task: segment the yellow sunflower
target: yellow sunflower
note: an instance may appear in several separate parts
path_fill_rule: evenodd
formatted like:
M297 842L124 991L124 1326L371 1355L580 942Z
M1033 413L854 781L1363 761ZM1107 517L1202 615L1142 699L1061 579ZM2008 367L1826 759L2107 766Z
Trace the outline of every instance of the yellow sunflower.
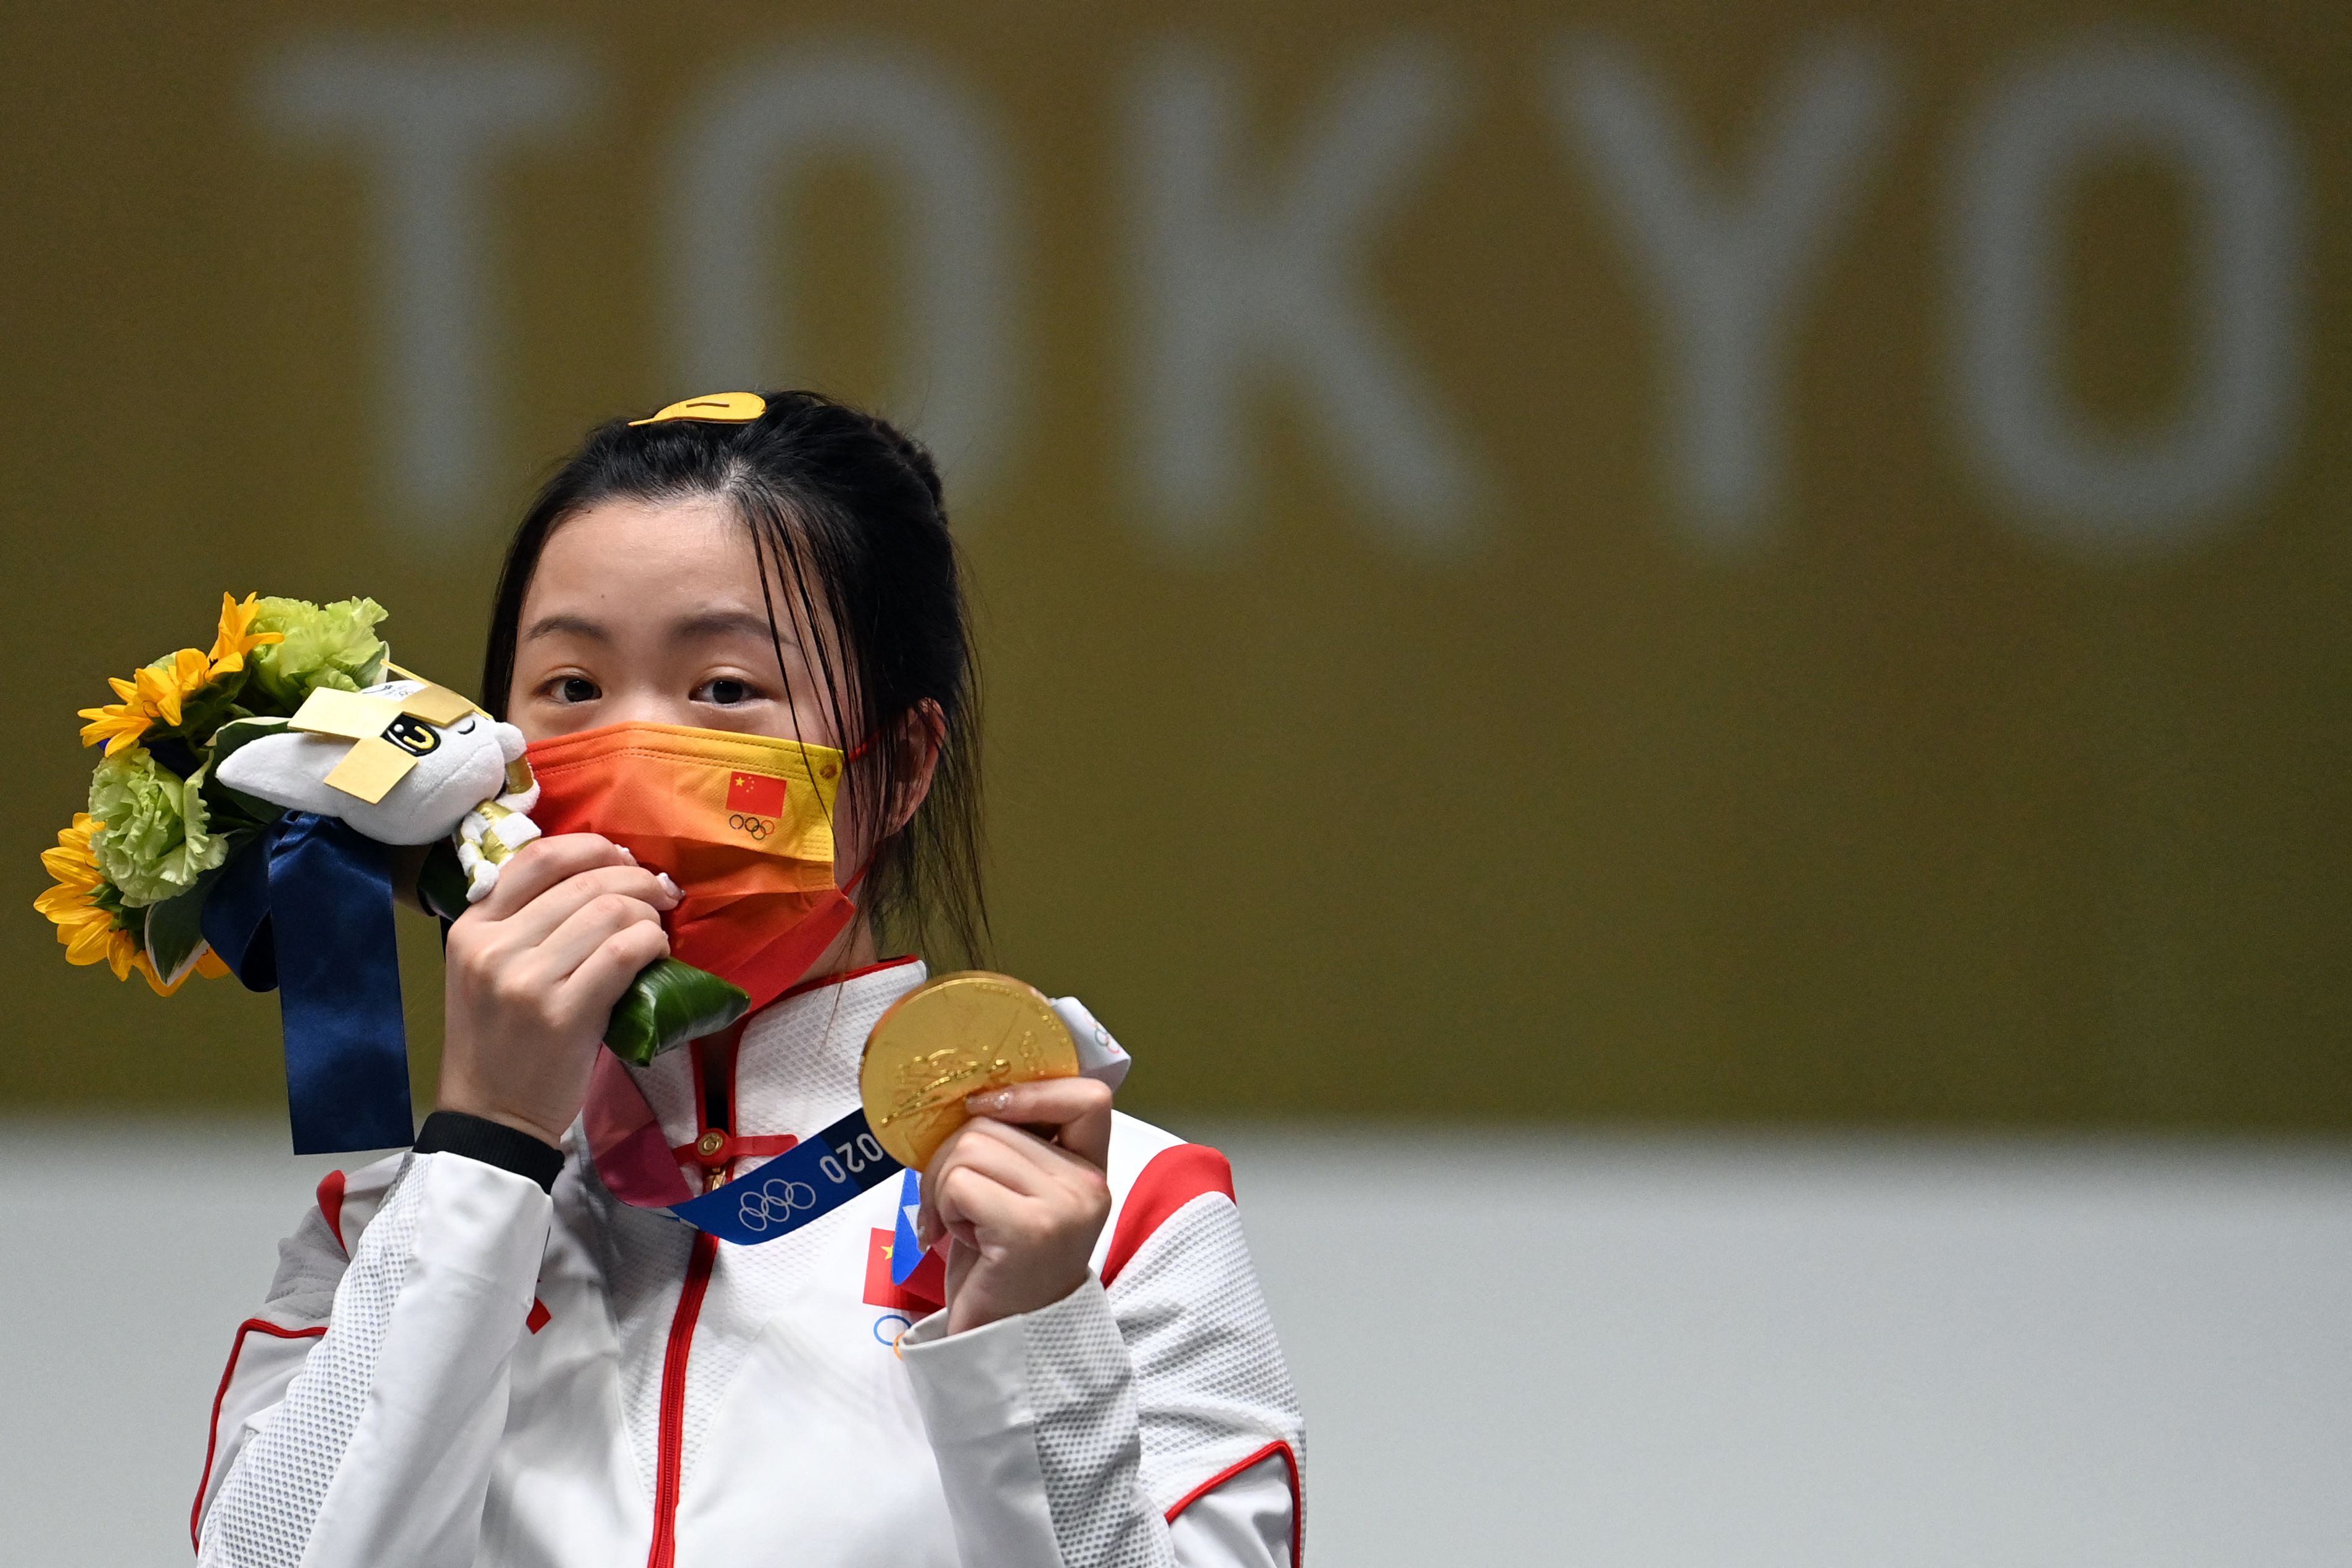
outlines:
M85 746L104 741L108 755L123 747L138 744L158 720L173 728L182 723L184 701L205 689L215 677L208 656L194 648L183 648L167 659L137 669L131 681L109 679L120 702L103 707L79 710L79 715L91 721L80 732Z
M59 832L58 847L42 852L42 863L57 883L36 900L34 907L58 925L58 940L66 946L68 962L79 966L107 962L120 979L127 978L139 953L138 942L130 931L117 928L114 913L95 901L96 895L107 883L94 862L89 845L90 832L104 826L86 813L77 813L70 826Z
M80 966L107 963L119 981L137 971L158 995L171 995L189 977L184 973L179 982L165 984L131 931L118 928L114 912L97 902L97 896L107 882L96 866L89 844L90 833L105 825L85 813L77 813L71 826L59 832L58 847L43 852L41 861L57 883L35 900L35 908L57 924L59 942L66 946L68 962ZM192 973L220 979L231 972L208 948L203 951Z
M133 674L138 694L150 710L174 728L182 722L182 701L198 693L213 678L207 656L193 648L183 648L173 655L171 660L142 668Z
M243 669L246 654L257 647L284 642L283 632L251 633L249 627L259 612L257 594L249 594L241 604L231 595L225 592L216 638L208 658L210 672L215 676Z

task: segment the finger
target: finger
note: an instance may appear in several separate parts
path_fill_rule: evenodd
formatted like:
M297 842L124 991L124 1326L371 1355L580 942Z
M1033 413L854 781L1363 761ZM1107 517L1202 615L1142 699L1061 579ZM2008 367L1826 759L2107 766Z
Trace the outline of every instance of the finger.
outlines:
M635 864L629 851L597 834L573 834L544 837L531 841L501 865L496 887L473 910L490 920L504 920L559 881L582 872L603 867L623 867Z
M1109 1204L1108 1191L1102 1173L1066 1152L1027 1132L992 1122L975 1121L967 1124L955 1149L946 1151L925 1178L926 1207L918 1215L917 1241L928 1248L944 1235L965 1246L1003 1247L1059 1228L1070 1216L1092 1213L1097 1225Z
M938 1195L942 1182L951 1166L955 1142L962 1129L959 1128L941 1142L922 1172L919 1188L919 1205L914 1225L918 1242L928 1252L947 1231L938 1211Z
M1001 1237L1013 1227L1023 1210L1034 1207L1036 1200L1008 1188L992 1177L966 1165L950 1172L940 1186L939 1215L948 1233L961 1244L981 1248L982 1236Z
M959 1298L964 1283L981 1259L978 1248L967 1246L953 1246L949 1247L944 1272L944 1288L948 1300L951 1302Z
M942 1208L941 1198L961 1159L960 1151L975 1125L968 1121L943 1140L922 1173L916 1225L918 1242L928 1250L965 1223L962 1216L950 1207ZM971 1240L967 1228L963 1238Z
M568 977L610 937L633 925L645 924L659 930L658 912L640 900L624 894L609 893L597 896L583 903L530 952L537 964L559 981Z
M942 1184L955 1170L972 1169L1025 1197L1049 1197L1063 1186L1064 1176L1048 1162L1066 1157L1034 1136L988 1123L968 1123L972 1134L960 1139L939 1175Z
M1073 1191L1101 1186L1105 1179L1103 1170L1027 1127L1017 1127L985 1118L974 1118L964 1125L970 1130L965 1146L967 1157L976 1157L982 1149L1001 1148L1038 1172L1041 1178Z
M956 1233L956 1227L963 1223L961 1211L952 1209L943 1203L947 1175L951 1173L935 1160L931 1168L925 1173L916 1222L917 1242L927 1251L936 1248L941 1240ZM971 1236L967 1228L963 1234L968 1241Z
M660 875L630 866L606 866L575 874L551 886L501 922L507 941L524 947L542 942L579 910L604 897L625 896L658 913L676 907L679 900L674 885Z
M966 1108L971 1114L1017 1125L1051 1128L1054 1142L1099 1169L1107 1165L1113 1098L1109 1088L1093 1079L1074 1077L1038 1080L981 1092L967 1098Z
M635 923L609 936L559 984L560 1001L567 1007L597 1019L601 1036L604 1019L636 974L648 964L668 954L668 940L657 923Z

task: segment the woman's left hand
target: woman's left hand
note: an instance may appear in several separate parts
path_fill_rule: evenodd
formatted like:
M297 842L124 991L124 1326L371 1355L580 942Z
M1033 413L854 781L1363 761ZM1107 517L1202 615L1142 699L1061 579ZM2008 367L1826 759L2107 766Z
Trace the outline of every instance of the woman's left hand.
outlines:
M1105 1172L1111 1124L1111 1091L1092 1079L1071 1078L1036 1081L974 1094L966 1102L972 1118L944 1141L923 1176L916 1238L927 1248L943 1234L953 1237L946 1266L948 1331L953 1333L1050 1305L1079 1287L1087 1278L1092 1251L1111 1206Z

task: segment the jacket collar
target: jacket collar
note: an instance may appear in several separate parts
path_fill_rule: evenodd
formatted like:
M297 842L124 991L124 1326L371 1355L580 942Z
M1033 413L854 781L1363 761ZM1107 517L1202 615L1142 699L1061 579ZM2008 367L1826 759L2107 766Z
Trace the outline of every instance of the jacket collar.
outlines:
M928 977L922 961L907 957L796 987L744 1021L732 1067L731 1132L767 1139L782 1134L806 1136L843 1116L859 1102L858 1068L865 1040L884 1010ZM606 1187L632 1205L649 1206L682 1201L692 1192L671 1150L692 1143L703 1130L698 1055L721 1071L725 1053L690 1047L675 1049L640 1069L600 1051L580 1132Z

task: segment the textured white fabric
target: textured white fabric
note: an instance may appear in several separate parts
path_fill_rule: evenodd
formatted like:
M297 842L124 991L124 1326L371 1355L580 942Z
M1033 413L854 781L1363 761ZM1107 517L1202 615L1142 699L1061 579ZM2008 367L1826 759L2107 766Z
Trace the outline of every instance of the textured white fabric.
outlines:
M1116 1284L967 1334L943 1337L944 1313L901 1338L915 1316L886 1282L897 1181L773 1244L718 1247L698 1318L678 1315L694 1232L663 1214L619 1205L581 1153L575 1127L552 1200L524 1179L449 1154L415 1156L380 1212L373 1205L389 1175L354 1172L341 1238L314 1213L289 1237L271 1311L299 1322L334 1281L331 1331L321 1340L276 1341L237 1368L223 1407L244 1417L220 1447L229 1475L205 1513L205 1561L226 1564L635 1564L646 1562L663 1458L664 1363L678 1351L676 1563L766 1561L785 1542L795 1563L879 1568L1171 1563L1206 1568L1287 1563L1294 1520L1287 1471L1239 1470L1165 1523L1170 1500L1202 1489L1253 1437L1297 1442L1297 1417L1229 1205L1220 1194L1186 1205L1132 1258ZM907 964L779 1003L746 1030L733 1093L737 1132L811 1134L855 1104L856 1052L875 1017L924 973ZM1137 1173L1178 1139L1117 1115L1109 1161L1115 1214L1096 1250L1098 1268ZM677 1052L638 1078L674 1145L700 1130L690 1066ZM1234 1322L1190 1324L1184 1291Z
M1108 1291L1139 1388L1144 1482L1160 1510L1171 1506L1200 1481L1277 1440L1291 1445L1294 1457L1303 1461L1303 1425L1295 1391L1252 1267L1235 1205L1219 1193L1196 1196L1169 1217L1127 1264Z
M680 1298L695 1232L662 1213L638 1210L614 1200L594 1180L593 1164L583 1163L598 1223L589 1231L590 1246L598 1261L618 1347L619 1399L640 1483L649 1496L655 1486L658 1442L659 1404L667 1337Z
M330 1327L265 1423L240 1451L203 1526L202 1562L341 1568L396 1562L417 1568L461 1568L474 1562L491 1453L504 1422L508 1361L530 1297L530 1281L547 1230L549 1199L533 1181L457 1156L411 1153L384 1206L367 1228L337 1289Z
M1060 1564L1066 1560L1051 1508L1027 1388L1028 1349L1024 1321L1014 1317L948 1337L944 1310L929 1316L905 1336L900 1348L947 1494L960 1559L963 1563Z
M1142 1568L1173 1562L1171 1542L1139 1487L1141 1451L1137 1394L1127 1347L1099 1285L1092 1278L1068 1299L1024 1317L1025 1375L1046 1497L1062 1557L1071 1568Z
M732 1084L733 1131L752 1136L810 1132L829 1124L858 1105L857 1049L884 1010L923 974L919 965L907 965L903 975L886 970L847 984L824 987L756 1016L743 1030ZM804 1230L753 1248L725 1247L717 1254L697 1327L684 1404L682 1472L691 1477L709 1429L709 1416L778 1300L807 1279L822 1242ZM692 1232L670 1223L662 1236L631 1226L615 1232L614 1266L636 1286L647 1276L667 1281L667 1308L656 1312L615 1314L624 1326L628 1417L649 1479L654 1469L662 1357ZM673 1148L691 1143L703 1127L689 1051L678 1049L632 1071Z
M944 1313L927 1319L908 1335L904 1351L935 1448L958 1450L961 1466L943 1466L968 1561L1020 1561L1037 1527L1016 1486L1033 1468L1044 1494L1055 1554L1030 1556L1078 1568L1150 1568L1195 1563L1289 1563L1297 1504L1289 1467L1303 1460L1303 1421L1243 1243L1235 1206L1220 1192L1185 1202L1139 1248L1107 1292L1092 1279L1060 1303L971 1333L946 1336ZM1192 1525L1171 1528L1164 1515L1203 1482L1277 1444L1288 1449L1276 1498L1262 1463L1185 1510L1204 1510ZM961 1527L976 1519L1002 1557L981 1559ZM1016 1360L1003 1331L1016 1321L1023 1329Z
M289 1321L325 1322L347 1264L340 1241L322 1213L315 1207L306 1212L293 1235L279 1243L279 1266L266 1300L266 1310L284 1314Z
M204 1541L203 1562L235 1563L241 1568L298 1568L307 1551L314 1521L360 1421L396 1300L409 1270L423 1198L423 1183L399 1184L370 1231L366 1245L333 1294L334 1318L267 1427L246 1448L215 1502Z

